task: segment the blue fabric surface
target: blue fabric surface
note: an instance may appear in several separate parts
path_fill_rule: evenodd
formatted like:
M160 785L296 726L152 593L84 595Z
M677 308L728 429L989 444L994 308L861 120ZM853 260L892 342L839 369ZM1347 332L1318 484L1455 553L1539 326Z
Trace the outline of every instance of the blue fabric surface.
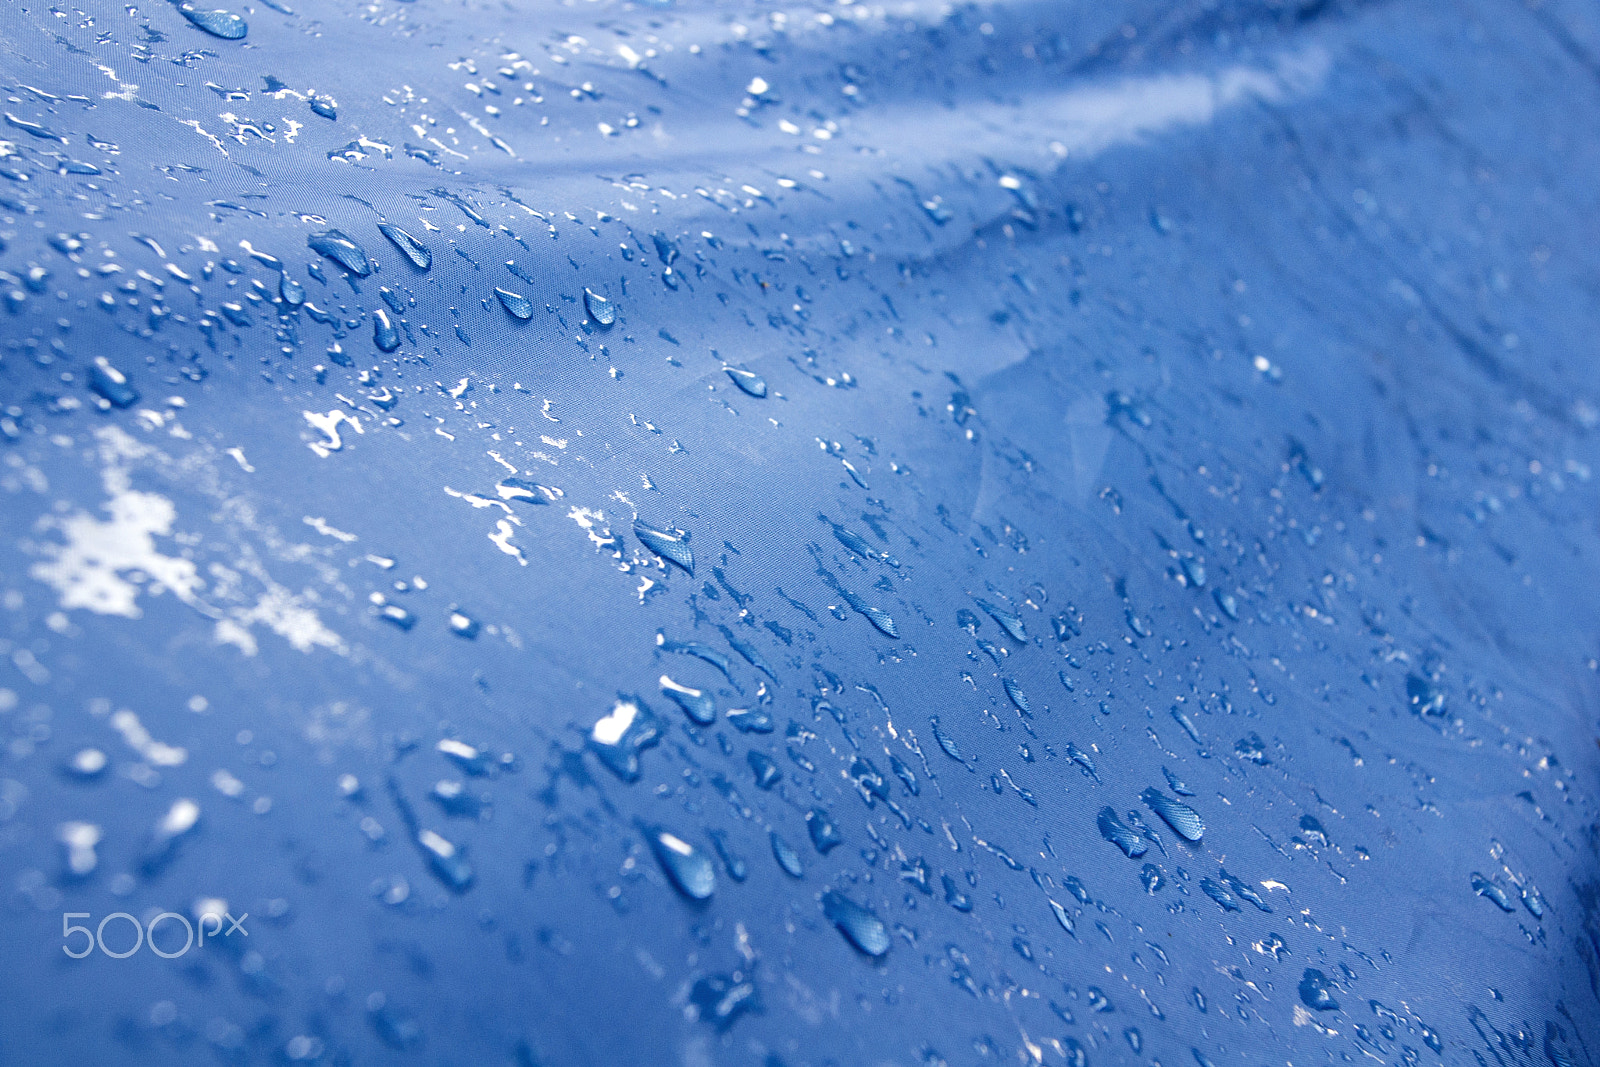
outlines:
M1592 1064L1600 1057L1600 678L1600 375L1595 364L1600 20L1585 3L645 3L262 3L227 8L0 6L0 739L0 1063L840 1064ZM208 936L179 954L184 921Z

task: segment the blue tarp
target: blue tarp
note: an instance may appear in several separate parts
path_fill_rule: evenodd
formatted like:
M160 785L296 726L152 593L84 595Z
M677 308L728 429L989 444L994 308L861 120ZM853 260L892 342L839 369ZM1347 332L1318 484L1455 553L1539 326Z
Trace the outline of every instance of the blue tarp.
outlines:
M405 2L0 8L0 979L0 1063L830 1064L1591 1064L1600 1060L1600 501L1597 497L1600 17L1583 3L1131 3Z

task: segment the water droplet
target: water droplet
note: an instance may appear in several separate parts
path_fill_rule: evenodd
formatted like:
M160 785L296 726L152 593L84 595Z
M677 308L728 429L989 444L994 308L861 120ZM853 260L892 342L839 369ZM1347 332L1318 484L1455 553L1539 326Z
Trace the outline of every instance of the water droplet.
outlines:
M889 800L889 795L887 781L869 759L857 756L853 759L850 767L849 774L870 807L875 800Z
M416 835L416 841L426 860L432 873L453 892L461 893L470 888L475 878L475 873L460 847L432 830L422 829Z
M766 398L768 390L767 384L762 378L750 371L741 368L725 367L724 370L737 387L748 395L758 398Z
M956 910L964 913L972 911L972 904L969 898L962 892L954 879L948 874L942 874L941 879L945 902Z
M1014 679L1006 678L1002 682L1008 696L1019 711L1023 712L1025 715L1031 712L1030 704L1026 695L1019 684Z
M1113 808L1107 805L1101 809L1097 819L1097 826L1103 838L1118 847L1130 858L1136 858L1145 854L1149 848L1137 833L1122 822Z
M435 748L437 752L449 760L464 773L475 777L485 775L488 771L489 760L486 753L474 746L453 738L447 738L439 741Z
M731 673L731 662L725 655L710 647L698 642L680 642L666 639L664 634L657 633L657 647L663 651L684 653L701 659L715 667L731 682L733 681Z
M1131 608L1125 610L1125 620L1131 631L1140 638L1148 638L1153 636L1153 631L1146 621Z
M426 272L431 266L431 252L424 245L402 228L389 223L378 223L378 230L417 268Z
M308 97L308 103L313 113L329 120L337 120L337 103L333 98L322 94L313 92Z
M337 263L347 271L359 277L366 277L372 273L372 265L364 249L354 241L336 228L307 236L307 243L312 250Z
M1251 886L1223 868L1219 869L1218 880L1223 884L1236 896L1245 900L1264 913L1272 913L1273 909Z
M173 859L180 843L194 833L199 825L200 809L196 802L188 798L180 798L173 803L151 832L144 848L140 863L141 869L148 875L156 875Z
M652 240L656 252L661 263L666 266L670 266L679 257L679 251L675 243L658 231L652 234Z
M825 915L858 950L872 957L881 957L889 950L890 942L887 926L872 912L832 889L823 895L822 902Z
M624 782L635 782L641 775L640 753L659 742L662 731L661 720L638 699L620 699L610 713L595 723L588 742L592 751Z
M1409 675L1406 680L1406 690L1411 709L1421 714L1432 716L1441 716L1445 715L1446 694L1430 680L1414 673Z
M964 763L964 760L955 742L942 732L937 717L931 717L930 722L933 734L940 747L951 759Z
M808 832L814 846L818 852L825 855L843 842L842 836L826 811L820 808L814 808L806 814L805 819Z
M488 807L485 798L469 791L461 780L441 779L435 783L429 795L447 816L463 818L480 818Z
M1026 643L1027 637L1023 620L1018 616L1002 609L982 599L975 598L977 605L1000 625L1011 638L1020 643Z
M534 313L534 307L531 301L525 296L497 287L494 291L501 304L509 314L520 320L530 320Z
M664 829L647 830L647 838L658 861L674 885L683 895L692 900L703 901L712 896L715 889L714 867L706 855L678 836Z
M689 999L699 1011L700 1018L711 1023L719 1032L726 1031L746 1011L759 1010L759 995L753 981L741 972L735 972L731 975L708 975L697 979L691 989ZM537 1067L529 1060L530 1067Z
M921 857L911 860L901 863L900 878L925 895L931 896L930 871L926 863Z
M1253 732L1236 743L1235 752L1243 759L1258 765L1265 765L1271 762L1267 754L1267 748L1265 743L1258 734Z
M1141 795L1141 799L1154 811L1176 832L1190 842L1198 842L1204 833L1204 824L1198 813L1192 808L1161 793L1153 788L1147 788Z
M306 293L302 284L285 274L280 274L279 289L279 294L284 303L292 307L297 307L304 303L306 298Z
M736 882L743 882L748 875L747 865L743 859L733 852L728 842L726 832L711 829L708 833L729 877Z
M616 307L610 300L586 288L584 292L584 302L587 313L595 323L602 327L610 327L615 321L617 312Z
M1226 886L1209 878L1202 878L1200 885L1202 891L1219 905L1225 912L1240 911L1241 907L1231 894Z
M866 603L862 598L841 586L837 590L851 608L868 619L874 627L882 633L892 638L898 638L898 632L892 617L887 613Z
M664 674L660 677L659 684L662 692L674 700L691 720L701 725L708 725L715 721L715 704L713 698L704 691L680 685Z
M1065 931L1076 938L1075 923L1072 917L1061 904L1052 899L1046 898L1056 919Z
M1538 889L1530 884L1521 887L1521 895L1524 905L1532 916L1538 919L1542 919L1546 909L1545 903Z
M758 788L765 790L770 790L781 780L782 775L775 762L768 756L760 751L752 750L747 755L747 760L755 777L755 783Z
M399 330L390 319L388 313L380 308L373 311L373 323L374 343L379 350L386 353L395 351L400 345L400 337Z
M1490 900L1506 913L1511 913L1515 911L1515 905L1506 892L1498 885L1478 872L1473 872L1471 876L1471 887L1476 894Z
M99 397L103 410L112 407L124 409L140 400L140 393L130 385L126 376L103 357L96 357L88 375L89 388Z
M1338 1010L1339 1004L1332 994L1332 987L1323 972L1314 968L1306 968L1298 987L1300 999L1306 1007L1319 1011Z
M239 40L246 36L248 27L246 22L242 17L227 11L198 9L185 2L179 9L188 21L210 35L227 40Z
M689 535L683 531L662 531L637 520L634 523L634 531L639 540L649 549L666 560L680 567L693 577L694 565L692 552L688 543Z
M803 868L799 854L774 831L770 831L769 835L771 847L775 860L786 873L795 878L802 878L804 873Z
M727 721L744 733L766 734L773 731L773 723L770 715L760 708L738 708L727 710L726 715Z
M73 777L84 780L90 780L98 777L104 772L108 764L108 759L105 753L97 748L84 748L75 753L68 762L65 769Z
M901 782L907 793L912 796L920 796L920 787L914 773L911 768L897 757L891 755L890 760L892 771Z

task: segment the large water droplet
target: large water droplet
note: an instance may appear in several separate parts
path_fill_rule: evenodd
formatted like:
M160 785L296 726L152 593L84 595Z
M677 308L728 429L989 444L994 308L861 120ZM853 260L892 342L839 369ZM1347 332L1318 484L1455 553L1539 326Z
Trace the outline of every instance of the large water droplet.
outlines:
M426 272L431 266L431 253L428 248L401 228L389 223L378 223L378 230L417 268Z
M662 731L661 721L638 699L624 699L617 702L609 714L595 723L589 739L591 750L624 782L635 782L641 775L640 753L658 742Z
M814 808L806 814L805 819L808 832L814 846L818 852L824 855L842 843L843 839L828 813L820 808Z
M501 304L509 314L520 320L529 320L533 316L534 310L533 304L526 296L497 287L494 291Z
M737 387L748 395L758 398L766 398L768 390L767 384L761 377L746 369L725 366L724 370Z
M747 760L755 777L756 786L764 790L770 790L781 780L782 775L775 762L768 756L760 751L752 750L747 755Z
M697 901L707 900L713 893L715 888L714 868L709 857L676 835L664 829L653 829L647 835L653 852L674 885L684 896Z
M739 708L727 710L726 715L727 721L741 732L762 734L771 733L774 727L771 717L766 711L758 708Z
M357 243L337 229L331 229L308 236L307 243L312 250L332 260L351 273L359 277L366 277L372 273L372 265L364 249Z
M710 725L715 719L715 704L713 699L707 692L678 684L666 675L661 675L659 682L662 692L675 701L691 720L701 725Z
M140 399L140 393L130 385L127 378L103 357L97 357L88 374L89 388L99 397L102 407L127 408Z
M646 547L658 555L683 569L692 576L694 572L694 564L692 552L688 543L688 533L681 531L662 531L637 520L634 524L634 533Z
M972 911L972 903L953 878L948 874L942 874L941 879L946 903L956 910L964 913Z
M1498 885L1478 872L1473 872L1471 876L1471 886L1475 893L1490 900L1506 913L1515 912L1515 905L1506 892Z
M198 9L187 3L180 7L181 12L189 22L212 36L228 40L239 40L246 36L248 27L246 21L240 16L224 10Z
M617 312L616 307L610 300L586 288L584 292L584 302L586 311L594 322L602 327L610 327L615 321Z
M774 831L769 834L772 851L775 859L779 865L786 873L795 878L802 878L804 873L799 853Z
M1145 854L1149 848L1137 833L1121 821L1112 807L1108 806L1101 809L1097 819L1097 826L1104 839L1120 848L1129 858L1136 858Z
M887 926L872 912L832 889L823 895L822 901L825 915L858 950L872 957L880 957L886 953L891 945Z
M977 605L1000 625L1013 640L1024 643L1028 640L1023 621L1020 617L984 600L975 598Z
M1200 840L1204 832L1204 825L1198 813L1187 805L1171 798L1153 788L1148 788L1140 795L1145 803L1154 811L1176 832L1189 841L1196 842Z
M398 329L383 309L376 309L373 313L374 341L377 348L386 353L395 351L400 346L400 335Z
M1314 968L1306 968L1298 987L1300 999L1307 1007L1320 1011L1337 1010L1340 1006L1332 994L1332 987L1323 972Z

